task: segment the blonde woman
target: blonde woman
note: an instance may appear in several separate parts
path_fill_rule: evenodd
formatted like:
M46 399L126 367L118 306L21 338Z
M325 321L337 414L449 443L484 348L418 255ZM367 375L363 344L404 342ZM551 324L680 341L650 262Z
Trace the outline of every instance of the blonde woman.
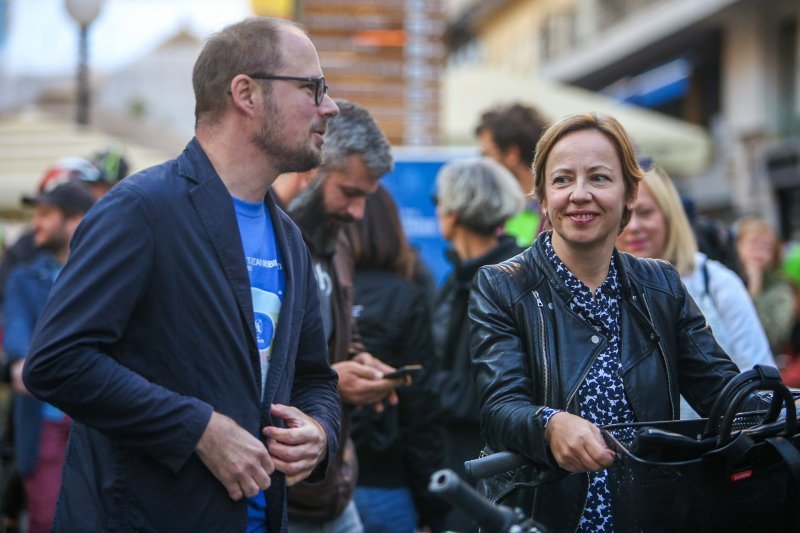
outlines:
M716 340L741 370L746 370L757 364L774 366L774 360L765 334L744 284L735 273L720 263L709 259L698 251L695 238L676 189L667 174L658 169L647 172L640 185L631 220L617 239L617 248L641 258L649 257L666 260L676 267L686 288L705 316ZM681 418L697 418L696 414L684 399L681 400Z

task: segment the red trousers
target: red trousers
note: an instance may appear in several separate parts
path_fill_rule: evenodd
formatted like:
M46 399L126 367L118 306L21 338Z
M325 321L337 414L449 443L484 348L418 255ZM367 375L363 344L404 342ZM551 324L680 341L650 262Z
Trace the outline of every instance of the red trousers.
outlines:
M26 496L29 521L29 533L46 533L50 531L55 513L57 500L61 484L62 470L69 431L70 420L66 417L61 422L43 421L39 447L39 457L34 471L23 478L23 484Z

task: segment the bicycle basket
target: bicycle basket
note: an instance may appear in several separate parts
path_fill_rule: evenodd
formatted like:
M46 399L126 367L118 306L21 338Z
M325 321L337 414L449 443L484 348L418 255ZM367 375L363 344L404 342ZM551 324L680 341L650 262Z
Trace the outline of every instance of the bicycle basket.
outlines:
M794 406L788 394L783 400L790 414L785 421L762 420L770 414L765 411L735 414L736 405L731 404L726 412L730 429L727 434L711 435L703 432L708 420L694 420L614 425L603 428L605 440L618 456L608 470L608 482L611 495L615 532L730 531L736 532L771 531L791 532L800 530L800 437L796 432Z

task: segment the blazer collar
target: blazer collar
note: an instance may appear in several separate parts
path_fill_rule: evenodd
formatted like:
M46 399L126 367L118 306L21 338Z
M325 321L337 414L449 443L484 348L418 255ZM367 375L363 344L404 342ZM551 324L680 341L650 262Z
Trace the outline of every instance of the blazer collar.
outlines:
M191 201L206 232L233 291L244 321L250 335L248 341L252 351L257 349L250 282L244 258L244 252L232 200L229 192L215 170L196 138L194 137L178 159L178 168L181 176L195 183L189 192Z
M260 369L255 332L255 323L250 282L244 259L244 251L241 241L234 208L230 195L198 141L194 137L177 161L180 175L196 184L190 191L191 200L208 235L234 293L249 334L248 342L256 378L260 381ZM267 211L272 220L274 232L285 275L285 289L275 338L270 356L270 364L264 394L264 403L269 404L273 399L286 362L290 341L295 335L294 329L301 327L293 321L293 310L304 303L296 301L296 295L304 293L297 286L305 281L296 275L297 266L287 235L291 230L286 226L293 224L281 212L272 193L268 191L264 200Z
M546 232L542 232L537 238L531 247L533 259L550 284L563 299L568 302L575 296L572 292L563 282L551 263L546 254L544 240ZM636 260L627 254L621 254L615 247L612 253L612 258L615 264L622 298L627 300L634 294L628 270L632 268L631 260Z

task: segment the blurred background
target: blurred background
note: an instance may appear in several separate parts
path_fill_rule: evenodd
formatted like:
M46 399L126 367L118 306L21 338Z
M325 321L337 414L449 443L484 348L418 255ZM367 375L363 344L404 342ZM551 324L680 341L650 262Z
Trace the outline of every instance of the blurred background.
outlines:
M179 154L193 132L192 65L207 34L253 13L291 18L304 24L316 45L332 96L354 100L372 111L395 146L397 170L384 181L400 205L405 228L439 280L447 268L429 195L437 169L447 160L477 154L474 130L481 113L496 105L521 101L536 108L550 121L571 113L596 110L616 115L636 140L640 150L668 170L683 194L692 197L699 212L729 221L745 213L760 213L775 224L784 240L800 240L800 2L794 0L63 0L0 0L0 217L5 243L11 242L28 215L20 209L19 195L34 191L46 168L61 156L85 156L112 143L120 143L134 171Z

